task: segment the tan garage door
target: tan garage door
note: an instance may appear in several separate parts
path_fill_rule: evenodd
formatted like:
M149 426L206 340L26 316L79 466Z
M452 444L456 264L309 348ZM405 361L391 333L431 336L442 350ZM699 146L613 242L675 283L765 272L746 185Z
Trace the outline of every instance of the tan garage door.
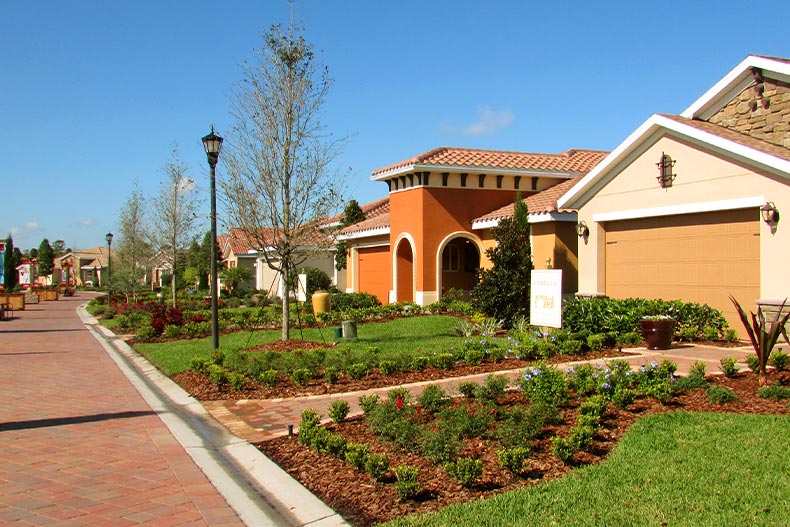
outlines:
M661 217L611 222L606 222L606 295L617 298L634 297L676 299L707 304L723 311L731 326L743 336L741 323L728 297L731 293L747 310L754 309L754 302L759 296L759 212L756 208L739 210Z
M375 295L383 303L388 303L392 280L391 277L391 259L388 246L364 248L358 249L358 254L359 272L358 277L359 291L366 292Z

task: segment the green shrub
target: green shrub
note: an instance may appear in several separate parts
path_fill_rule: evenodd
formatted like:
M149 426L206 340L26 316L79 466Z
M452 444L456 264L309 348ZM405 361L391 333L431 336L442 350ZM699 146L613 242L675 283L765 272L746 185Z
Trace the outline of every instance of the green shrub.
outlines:
M422 430L419 439L419 449L423 456L433 463L439 465L447 463L455 459L462 446L461 442L456 432L446 423L440 423L435 430L426 428Z
M329 417L336 423L342 422L347 417L350 410L350 406L348 402L342 399L338 399L333 401L330 405L329 412Z
M475 366L480 365L485 357L485 352L481 350L472 349L465 352L464 356L464 360L467 364Z
M246 379L243 373L236 372L232 372L230 375L229 380L231 387L235 390L242 390L246 383Z
M613 391L611 397L612 403L619 408L624 409L633 404L637 394L636 390L618 385Z
M334 384L338 381L339 375L339 370L335 367L331 366L327 366L324 371L324 380L329 384Z
M320 428L320 416L314 409L303 410L301 414L301 419L298 436L300 444L310 447L313 445L313 441L318 429Z
M193 357L190 362L190 366L193 371L200 373L207 373L208 369L209 361L208 359L200 357Z
M165 337L170 338L178 338L182 336L182 326L169 324L164 327L163 333Z
M466 406L458 404L448 407L440 412L439 418L447 424L447 428L460 437L470 438L482 436L488 429L494 421L494 409L485 405L477 406Z
M759 358L755 355L748 355L746 358L747 365L752 372L759 374L760 368L760 363Z
M453 368L455 362L455 358L452 353L437 353L431 357L430 361L433 366L438 369L448 370Z
M339 434L330 434L325 446L326 452L344 461L347 449L347 440Z
M386 454L380 453L372 453L368 455L365 465L365 469L375 480L380 481L386 476L390 468L389 460Z
M476 382L470 381L465 381L459 384L459 392L465 397L470 399L475 397L475 393L478 386Z
M569 463L577 453L578 449L573 441L568 437L556 436L552 438L550 449L553 454L564 463Z
M575 356L583 354L584 349L583 348L584 343L582 341L574 339L569 339L562 342L559 346L559 353Z
M220 389L224 386L228 384L229 380L228 371L220 365L216 364L211 364L208 368L208 375L212 383L213 383Z
M523 391L531 401L538 403L544 403L555 407L563 405L568 399L568 386L565 374L554 367L549 366L544 363L538 363L536 366L527 368L519 383Z
M474 396L484 402L496 402L498 398L504 395L509 382L509 380L506 376L490 374L485 379L483 383L475 387Z
M345 459L348 465L360 471L364 471L370 452L370 446L366 444L348 442L346 448Z
M584 400L579 406L578 412L580 416L586 416L588 415L593 416L600 420L604 417L608 407L608 402L605 396L599 395L595 395Z
M420 491L422 487L418 482L420 471L418 467L406 465L395 466L396 479L395 488L398 499L401 501L415 497Z
M420 371L424 370L428 366L429 362L429 358L425 356L413 356L411 366L415 370Z
M790 356L786 353L780 349L773 352L770 358L771 363L776 369L780 371L788 369L788 364L790 364Z
M598 333L587 336L587 345L591 351L596 352L601 351L606 343L607 337L604 333Z
M276 386L279 380L279 374L278 370L273 369L269 369L264 371L259 374L259 380L264 384L272 388Z
M674 381L675 381L674 373L677 368L676 364L667 360L663 360L660 365L654 361L646 365L640 367L635 376L635 382L639 392L645 395L654 397L663 404L667 404L671 399L675 391Z
M361 379L365 377L369 374L369 369L366 363L355 363L350 365L347 372L349 376L353 379L357 380Z
M737 401L738 398L734 391L726 387L715 385L710 385L706 391L706 395L710 403L720 405Z
M155 329L149 325L140 327L135 334L135 340L142 342L148 342L156 338L157 334Z
M417 398L417 403L420 408L431 414L436 413L446 406L448 402L445 390L439 385L427 385Z
M537 404L525 408L520 406L505 411L501 422L496 425L495 435L499 442L506 448L513 448L530 444L534 438L538 435L546 422L552 420L553 412L549 406Z
M634 331L629 331L619 335L617 340L619 344L627 346L637 344L642 341L643 338L641 334Z
M498 462L501 467L517 475L523 473L524 465L529 456L530 450L528 447L518 446L517 447L501 449L497 451Z
M790 399L790 387L781 386L781 385L774 384L774 385L760 387L757 391L758 396L765 399L773 399L777 400Z
M739 370L736 365L737 359L731 356L728 356L721 359L720 362L724 375L728 377L733 377L737 374Z
M313 377L312 372L307 368L298 368L292 371L290 378L293 382L298 385L306 385Z
M379 367L383 375L388 376L398 372L397 362L390 360L381 360L379 363Z
M364 414L369 415L375 408L379 402L379 397L376 393L372 395L364 395L360 396L358 400L360 407L364 413Z
M483 464L481 459L473 458L463 457L454 462L450 462L444 466L448 474L456 478L464 486L470 486L476 482L483 474Z

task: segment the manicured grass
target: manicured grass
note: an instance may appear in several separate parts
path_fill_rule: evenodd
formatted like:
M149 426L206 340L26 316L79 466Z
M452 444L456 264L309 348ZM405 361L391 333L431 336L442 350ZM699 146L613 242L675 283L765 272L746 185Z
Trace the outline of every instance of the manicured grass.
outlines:
M486 499L449 507L436 513L398 519L381 525L388 527L462 525L466 527L538 526L591 527L638 526L717 527L725 525L773 526L790 524L790 459L786 452L786 439L790 433L790 416L674 412L642 418L629 431L608 460L600 465L581 468L562 479Z
M448 316L414 316L385 322L358 324L358 338L355 342L343 339L339 342L353 352L362 352L376 346L379 357L396 356L405 353L414 353L418 350L425 352L438 352L463 343L463 338L456 336L454 330L459 322L457 318ZM138 343L134 348L167 375L172 375L189 369L192 357L209 358L212 354L210 337L201 339L182 340L160 343ZM237 351L256 345L275 342L280 339L281 333L279 329L262 331L245 331L221 336L220 349L226 353ZM322 342L332 345L335 341L333 326L324 328L296 329L291 330L291 338Z

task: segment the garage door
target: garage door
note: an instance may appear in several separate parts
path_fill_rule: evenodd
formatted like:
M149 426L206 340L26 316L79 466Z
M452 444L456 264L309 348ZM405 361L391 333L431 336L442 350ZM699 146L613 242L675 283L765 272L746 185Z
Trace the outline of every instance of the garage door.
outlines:
M754 302L759 296L759 211L755 209L738 210L651 218L611 222L606 222L606 295L617 298L634 297L676 299L707 304L723 311L731 327L743 335L741 323L729 299L730 293L747 309L754 309Z
M379 247L361 248L358 249L358 277L359 291L366 292L375 295L384 304L388 303L392 280L391 277L391 259L388 245Z

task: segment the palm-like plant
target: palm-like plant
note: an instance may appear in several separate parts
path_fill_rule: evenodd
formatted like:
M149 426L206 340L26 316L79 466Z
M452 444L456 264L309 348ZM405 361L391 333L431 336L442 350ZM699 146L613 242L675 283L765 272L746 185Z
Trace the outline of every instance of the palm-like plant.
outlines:
M790 317L790 313L783 315L782 312L788 299L783 301L772 321L767 321L761 307L758 307L757 313L749 312L750 318L734 297L729 295L748 334L759 362L760 385L766 385L766 368L768 360L773 349L780 336L784 335L786 341L788 337L785 326Z

